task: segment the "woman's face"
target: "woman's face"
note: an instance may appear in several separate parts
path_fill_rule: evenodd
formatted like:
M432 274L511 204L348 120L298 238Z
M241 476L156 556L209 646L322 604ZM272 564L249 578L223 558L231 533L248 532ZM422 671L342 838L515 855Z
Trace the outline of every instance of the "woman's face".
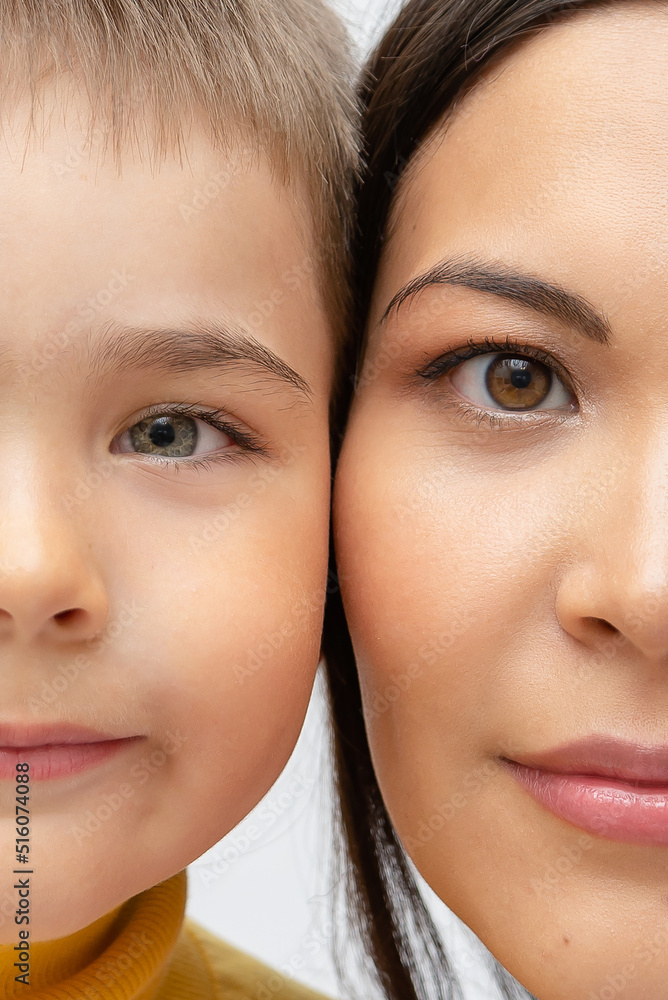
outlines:
M668 980L668 224L668 12L652 7L615 5L551 27L516 49L469 94L448 127L422 149L398 193L369 318L368 345L336 482L336 533L344 596L360 671L368 731L381 788L404 845L428 882L540 1000L627 997L663 1000Z

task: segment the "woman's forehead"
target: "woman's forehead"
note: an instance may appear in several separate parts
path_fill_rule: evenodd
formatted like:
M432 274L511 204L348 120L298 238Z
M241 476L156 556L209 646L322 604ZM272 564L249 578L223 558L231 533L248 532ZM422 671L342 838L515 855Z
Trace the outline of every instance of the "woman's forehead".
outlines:
M451 108L445 109L441 123L434 128L412 158L397 187L392 213L398 219L412 189L420 192L427 162L443 149L445 161L464 164L476 174L459 176L453 199L467 183L483 187L480 171L498 172L499 167L529 174L547 166L544 154L586 148L592 165L598 151L634 153L641 160L649 147L665 153L668 101L664 78L668 46L668 8L635 4L623 4L581 11L566 20L539 31L490 64Z
M377 281L374 309L380 315L398 289L445 258L475 255L550 274L551 278L576 289L583 275L590 291L605 300L613 291L615 272L635 266L638 257L668 255L668 237L660 210L668 184L668 95L662 83L668 52L668 12L653 7L625 5L581 14L541 32L517 48L473 89L439 133L435 132L415 156L398 188ZM614 254L615 269L599 267Z

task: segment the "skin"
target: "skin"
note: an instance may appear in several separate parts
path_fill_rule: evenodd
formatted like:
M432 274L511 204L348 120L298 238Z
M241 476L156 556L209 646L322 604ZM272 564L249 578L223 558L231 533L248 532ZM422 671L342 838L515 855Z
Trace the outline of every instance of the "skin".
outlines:
M0 150L2 215L0 248L1 452L0 623L3 669L0 675L0 723L70 722L119 737L140 736L117 756L76 775L32 782L31 862L40 886L32 894L31 942L65 936L89 924L139 892L180 871L236 825L270 787L288 759L300 731L318 660L326 578L329 493L328 401L333 365L333 340L320 293L317 244L302 183L284 187L265 156L215 150L197 123L186 134L187 161L171 154L154 170L146 149L123 148L120 169L98 135L86 146L86 100L75 95L46 131L25 143L25 114L17 109ZM238 328L288 365L310 386L306 393L260 365L220 358L216 368L106 370L92 363L94 349L119 349L127 328L183 330L186 344L201 326ZM150 406L195 404L207 413L219 409L258 444L256 451L202 422L197 448L169 463L133 443L127 432ZM14 779L1 781L0 855L3 859L0 943L14 943ZM58 95L46 91L45 106L60 112ZM118 808L96 811L121 793ZM209 466L192 464L206 453Z
M422 148L398 192L368 324L368 346L337 475L334 505L338 559L361 681L372 755L385 801L408 852L434 890L475 931L503 964L541 1000L617 996L662 1000L668 980L668 871L666 847L622 843L581 831L531 799L499 759L543 751L592 734L608 734L640 744L668 744L668 520L666 507L668 402L668 234L665 211L668 182L667 14L662 8L615 5L549 28L514 50L470 92L454 119ZM470 361L430 382L414 373L450 349L508 337L545 352L563 366L571 384L557 409L508 414L482 397ZM542 278L586 298L610 323L610 345L586 339L571 324L484 291L444 284L429 287L380 321L395 293L442 260L477 257Z

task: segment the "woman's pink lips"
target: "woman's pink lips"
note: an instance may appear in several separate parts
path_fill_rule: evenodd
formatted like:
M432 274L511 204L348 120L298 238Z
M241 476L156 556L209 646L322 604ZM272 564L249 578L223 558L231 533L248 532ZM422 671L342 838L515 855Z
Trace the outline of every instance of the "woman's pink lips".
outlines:
M0 723L0 778L15 780L17 775L28 777L29 783L77 774L98 764L120 752L144 737L140 735L120 738L81 727L61 725L18 727ZM29 772L17 772L16 764L25 762L29 763Z
M617 841L639 844L668 845L668 748L642 746L608 737L592 737L522 759L504 759L504 763L529 794L554 814L578 827L598 836Z

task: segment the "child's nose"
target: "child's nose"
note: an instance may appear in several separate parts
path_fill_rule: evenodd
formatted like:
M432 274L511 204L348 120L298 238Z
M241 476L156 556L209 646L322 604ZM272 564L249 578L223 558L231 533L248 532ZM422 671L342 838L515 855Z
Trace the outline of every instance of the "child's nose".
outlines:
M24 503L21 510L14 510L13 514L5 509L0 512L0 641L16 640L26 643L38 640L65 642L85 641L97 635L105 626L110 612L107 591L87 543L78 533L77 526L53 509L48 513L41 505Z

